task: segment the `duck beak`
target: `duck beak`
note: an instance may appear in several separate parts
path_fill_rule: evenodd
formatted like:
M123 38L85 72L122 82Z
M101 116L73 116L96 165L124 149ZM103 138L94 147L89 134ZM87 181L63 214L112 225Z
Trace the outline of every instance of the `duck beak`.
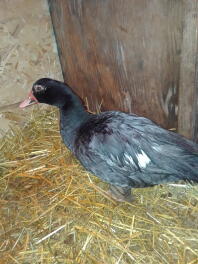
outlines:
M19 107L22 108L24 108L31 105L39 103L38 101L33 94L32 91L28 94L28 98L24 100L24 101L20 103Z

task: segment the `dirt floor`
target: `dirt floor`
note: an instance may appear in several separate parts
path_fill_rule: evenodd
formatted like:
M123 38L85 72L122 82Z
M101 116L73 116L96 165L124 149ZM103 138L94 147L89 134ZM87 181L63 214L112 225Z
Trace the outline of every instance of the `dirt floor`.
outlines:
M24 113L19 109L16 103L23 99L31 88L33 82L39 78L44 77L50 77L61 80L62 78L62 74L51 23L47 1L45 0L19 0L15 1L11 0L1 0L0 3L0 126L1 134L8 130L7 129L12 121L20 123L29 112ZM13 104L15 105L8 106L8 105Z

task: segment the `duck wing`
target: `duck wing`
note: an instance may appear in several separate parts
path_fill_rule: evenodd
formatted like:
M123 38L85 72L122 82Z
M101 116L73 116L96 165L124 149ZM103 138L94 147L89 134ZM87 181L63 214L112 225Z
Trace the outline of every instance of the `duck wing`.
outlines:
M119 112L105 112L99 115L94 115L84 124L80 128L77 135L75 145L75 153L78 158L86 169L110 184L125 187L129 186L134 187L143 187L152 186L156 184L176 181L181 179L198 181L198 145L177 134L164 129L158 126L149 119Z

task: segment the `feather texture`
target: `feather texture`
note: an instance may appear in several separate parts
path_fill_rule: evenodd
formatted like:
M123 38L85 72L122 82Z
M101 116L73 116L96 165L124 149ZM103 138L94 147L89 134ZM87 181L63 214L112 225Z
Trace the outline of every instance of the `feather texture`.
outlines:
M112 112L103 112L102 114L92 116L79 128L74 147L76 156L87 169L105 181L123 187L129 186L134 187L146 187L161 183L172 182L180 180L198 181L198 146L192 142L177 134L166 130L158 126L150 120L145 118L114 111Z

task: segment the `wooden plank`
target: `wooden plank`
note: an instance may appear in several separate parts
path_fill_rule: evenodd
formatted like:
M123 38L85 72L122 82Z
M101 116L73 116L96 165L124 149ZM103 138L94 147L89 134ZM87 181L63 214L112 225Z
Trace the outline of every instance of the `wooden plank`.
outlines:
M59 51L65 81L69 83L83 98L87 97L91 109L95 110L102 100L102 110L110 110L115 109L129 112L133 112L150 118L165 127L170 128L177 126L177 117L176 113L178 96L178 90L182 33L182 23L183 1L177 0L140 0L108 0L104 1L94 0L49 0L50 9Z
M198 142L198 0L189 0L183 2L185 3L184 10L185 10L184 17L184 26L182 48L180 74L179 99L178 129L179 133Z

